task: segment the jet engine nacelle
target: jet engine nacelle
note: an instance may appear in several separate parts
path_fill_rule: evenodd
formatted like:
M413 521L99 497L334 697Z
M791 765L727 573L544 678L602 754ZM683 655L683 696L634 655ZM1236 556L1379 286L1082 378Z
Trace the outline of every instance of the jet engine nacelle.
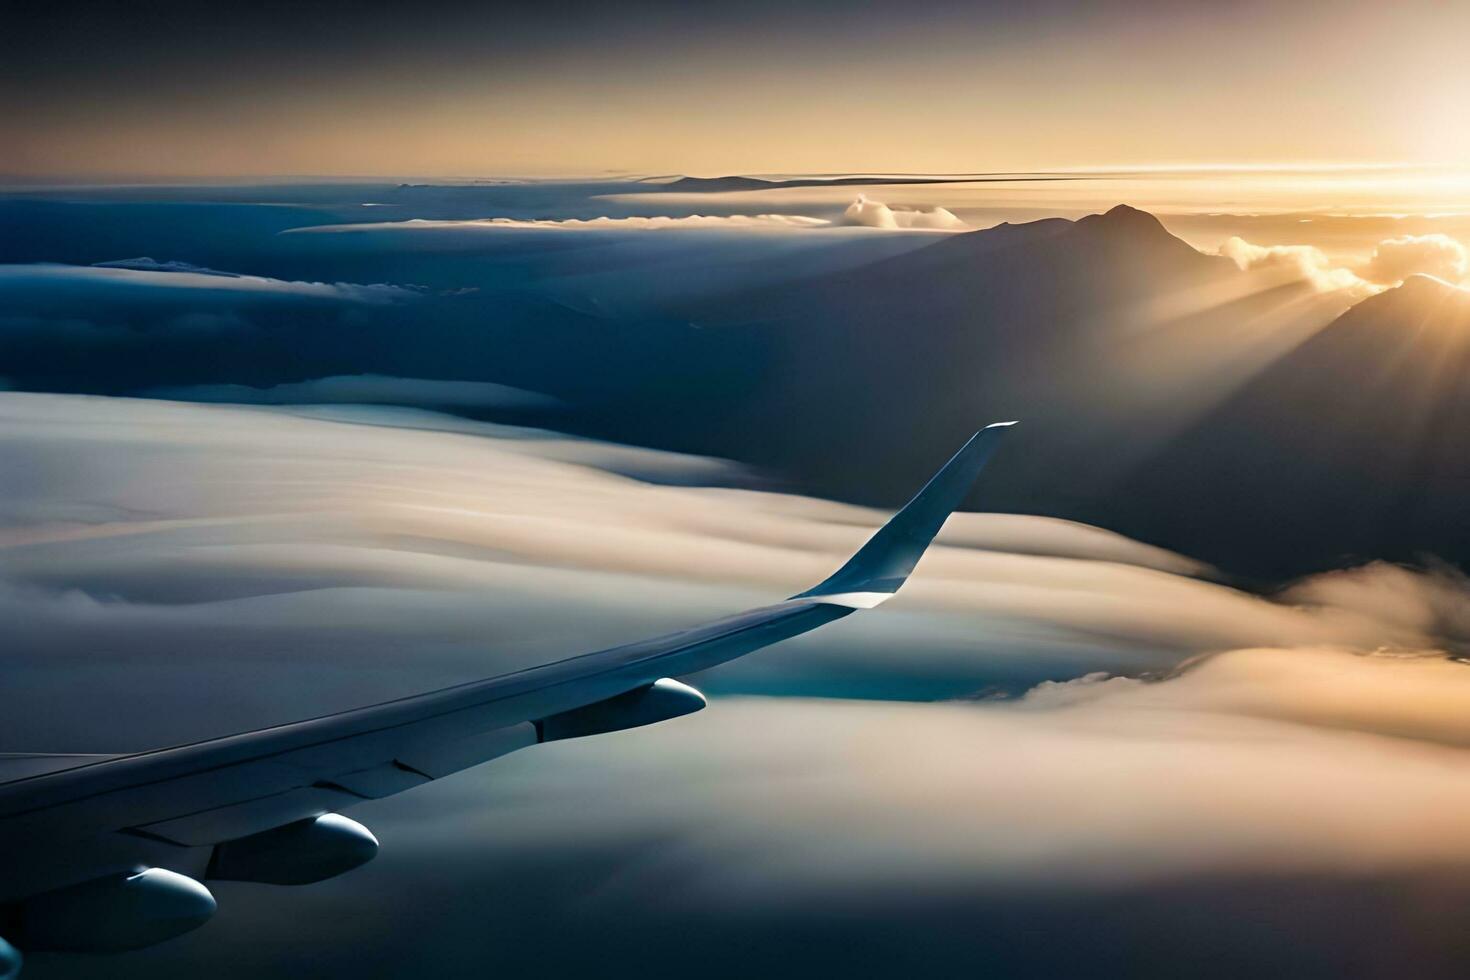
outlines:
M373 834L364 826L339 814L330 813L216 845L206 876L210 880L228 880L287 885L308 884L336 876L364 864L376 855L379 845Z
M598 702L542 719L536 725L540 740L544 742L616 731L655 723L695 712L706 706L706 699L698 690L675 680L664 678L653 683Z
M4 940L0 938L0 980L15 980L20 974L23 961L20 952Z
M15 938L26 949L86 952L117 952L145 947L176 937L205 923L215 913L216 901L204 884L183 875L157 867L130 873L110 875L29 898L19 906L16 917L19 933Z

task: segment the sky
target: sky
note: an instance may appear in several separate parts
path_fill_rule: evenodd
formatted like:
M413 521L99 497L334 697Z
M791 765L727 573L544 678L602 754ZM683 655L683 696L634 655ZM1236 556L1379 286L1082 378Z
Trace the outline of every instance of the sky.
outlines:
M1470 90L1470 68L1459 47L1470 30L1470 8L1452 2L1282 4L1256 3L942 3L788 4L761 0L737 6L669 3L517 5L426 3L412 7L365 4L152 4L24 3L8 5L0 52L0 175L45 179L307 175L425 175L887 171L962 172L1205 164L1470 164L1470 135L1458 124Z

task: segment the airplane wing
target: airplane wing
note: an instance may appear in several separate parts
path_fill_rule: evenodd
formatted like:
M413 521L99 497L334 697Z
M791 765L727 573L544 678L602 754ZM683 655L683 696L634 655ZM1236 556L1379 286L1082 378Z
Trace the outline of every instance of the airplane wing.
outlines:
M909 503L839 570L821 584L784 601L660 637L577 656L530 669L280 726L135 754L112 756L0 756L0 811L0 923L20 948L108 951L149 945L195 927L213 914L215 902L202 880L243 880L295 885L320 880L356 867L374 855L378 843L365 828L339 814L356 803L397 793L536 743L631 728L686 714L704 707L703 695L670 677L694 673L871 607L896 592L991 455L1008 423L997 423L976 433ZM0 980L5 979L7 954L18 967L19 956L0 939Z

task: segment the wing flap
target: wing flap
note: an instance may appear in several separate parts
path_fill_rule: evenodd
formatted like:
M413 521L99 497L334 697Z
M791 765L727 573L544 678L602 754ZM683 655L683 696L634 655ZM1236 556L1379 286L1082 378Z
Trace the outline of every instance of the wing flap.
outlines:
M394 762L332 777L329 783L363 799L380 799L418 786L430 781L432 777Z
M536 727L527 721L470 737L423 745L404 752L396 761L433 779L437 779L538 743Z
M312 786L195 813L129 829L186 846L210 845L251 835L303 819L335 811L362 800L345 792L325 787Z

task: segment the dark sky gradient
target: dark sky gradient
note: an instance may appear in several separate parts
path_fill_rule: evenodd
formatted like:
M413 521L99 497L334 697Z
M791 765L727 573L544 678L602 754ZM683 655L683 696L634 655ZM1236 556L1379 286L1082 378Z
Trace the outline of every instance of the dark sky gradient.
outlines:
M663 172L886 170L947 172L1182 161L1465 161L1470 149L1446 120L1470 90L1454 39L1466 34L1465 8L1426 0L1385 11L1364 2L1335 5L1330 13L1261 3L783 4L761 0L752 4L312 4L11 4L0 44L0 172L12 176L585 173L611 169Z

